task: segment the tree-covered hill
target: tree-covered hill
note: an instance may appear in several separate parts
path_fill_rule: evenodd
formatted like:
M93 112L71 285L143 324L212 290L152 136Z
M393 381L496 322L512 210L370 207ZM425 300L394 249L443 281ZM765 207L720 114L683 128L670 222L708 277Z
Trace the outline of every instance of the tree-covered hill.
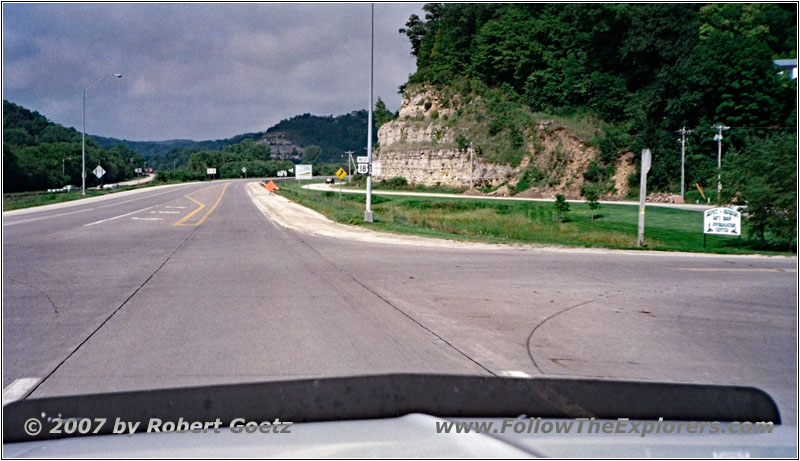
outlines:
M45 116L5 100L3 104L3 192L38 190L61 187L67 184L81 185L80 171L82 162L81 133L72 128L68 128L50 121ZM123 180L134 176L134 166L143 166L144 158L122 145L105 148L99 146L90 136L86 138L86 160L87 172L100 163L107 172L102 179L105 183ZM95 186L101 182L88 172L87 177L87 187Z
M605 139L620 151L649 147L655 155L650 176L654 188L676 190L680 175L680 153L676 146L676 131L684 126L693 131L688 148L688 182L707 185L717 174L713 125L720 123L732 128L725 135L725 149L743 148L747 137L794 130L796 122L796 83L772 64L776 58L796 58L796 4L455 4L426 4L424 20L413 14L402 31L409 37L418 68L409 82L445 85L457 79L474 78L490 86L504 89L511 97L537 110L562 115L589 113L609 123Z

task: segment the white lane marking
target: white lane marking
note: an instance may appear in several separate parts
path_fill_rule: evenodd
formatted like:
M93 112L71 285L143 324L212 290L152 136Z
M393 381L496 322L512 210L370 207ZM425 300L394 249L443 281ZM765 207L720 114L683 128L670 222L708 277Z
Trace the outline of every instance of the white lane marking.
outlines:
M182 190L187 187L177 187L168 191L149 194L145 197L139 197L127 200L120 201L116 201L110 204L79 210L63 213L24 220L11 222L3 222L3 227L7 226L37 221L45 219L80 213L88 211L110 207L119 205L139 200L143 198L150 198L172 192L176 190ZM84 204L78 204L74 206L79 206ZM6 221L7 217L2 220Z
M57 214L48 216L18 221L7 223L4 222L3 225L4 227L13 225L27 223L41 220L51 218L80 213L82 212L91 211L96 208L89 208L85 209L71 212Z
M188 207L184 206L165 206L165 208L183 209L185 209Z
M93 225L102 223L117 219L131 215L137 213L153 208L153 206L152 206L145 208L135 211L121 215L90 223L86 224L83 225L83 227L91 226Z
M154 221L163 220L163 218L147 218L133 217L130 219L135 220Z
M3 406L20 399L33 387L40 381L41 378L29 377L27 378L22 378L14 380L13 382L3 389L2 398Z
M150 214L178 214L181 212L177 211L151 211Z
M512 370L508 371L501 371L499 374L502 376L508 377L523 378L528 378L532 377L528 374L521 371Z

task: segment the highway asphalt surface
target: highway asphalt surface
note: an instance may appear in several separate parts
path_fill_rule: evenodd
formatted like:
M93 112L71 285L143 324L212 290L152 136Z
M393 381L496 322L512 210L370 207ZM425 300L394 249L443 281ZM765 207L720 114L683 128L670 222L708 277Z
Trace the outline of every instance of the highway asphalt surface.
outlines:
M797 424L797 258L755 257L550 249L497 250L423 247L359 242L308 235L280 227L259 211L247 193L245 180L180 185L84 204L3 216L3 399L225 383L396 372L607 378L759 386L774 397L787 423Z

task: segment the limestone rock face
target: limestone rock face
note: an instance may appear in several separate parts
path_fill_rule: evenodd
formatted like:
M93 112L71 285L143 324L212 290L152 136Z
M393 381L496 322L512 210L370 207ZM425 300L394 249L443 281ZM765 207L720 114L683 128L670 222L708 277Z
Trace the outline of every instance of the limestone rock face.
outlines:
M469 134L468 128L459 124L456 114L460 102L451 100L444 104L445 99L432 88L422 86L406 92L397 119L384 123L378 131L379 148L374 153L376 160L381 162L381 174L375 176L376 181L402 175L409 183L455 187L497 187L506 184L499 193L503 195L511 194L527 171L529 188L519 196L553 197L557 194L564 194L569 198L578 199L584 180L583 174L592 162L599 158L600 153L597 148L588 146L564 127L549 120L541 120L532 127L527 127L528 141L521 161L516 166L488 162L471 147L458 146L458 135ZM633 167L633 154L620 156L615 165L616 173L613 177L615 190L604 198L623 197L628 190L627 177ZM532 181L529 176L534 169L538 176Z
M255 142L262 144L268 144L270 147L270 158L280 160L285 160L300 159L305 149L293 143L284 132L272 132L266 134Z

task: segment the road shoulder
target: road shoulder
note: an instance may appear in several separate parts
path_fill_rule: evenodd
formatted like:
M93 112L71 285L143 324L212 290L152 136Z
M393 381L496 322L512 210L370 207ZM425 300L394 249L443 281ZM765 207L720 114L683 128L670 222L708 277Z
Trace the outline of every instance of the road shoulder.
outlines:
M476 250L523 251L539 251L601 254L605 253L639 255L654 255L711 258L787 258L783 256L755 255L732 255L677 252L624 250L507 243L503 244L458 241L376 231L335 222L321 214L275 193L269 193L258 181L246 184L247 192L255 205L269 220L285 228L313 235L373 243L419 246L441 248L456 248Z

